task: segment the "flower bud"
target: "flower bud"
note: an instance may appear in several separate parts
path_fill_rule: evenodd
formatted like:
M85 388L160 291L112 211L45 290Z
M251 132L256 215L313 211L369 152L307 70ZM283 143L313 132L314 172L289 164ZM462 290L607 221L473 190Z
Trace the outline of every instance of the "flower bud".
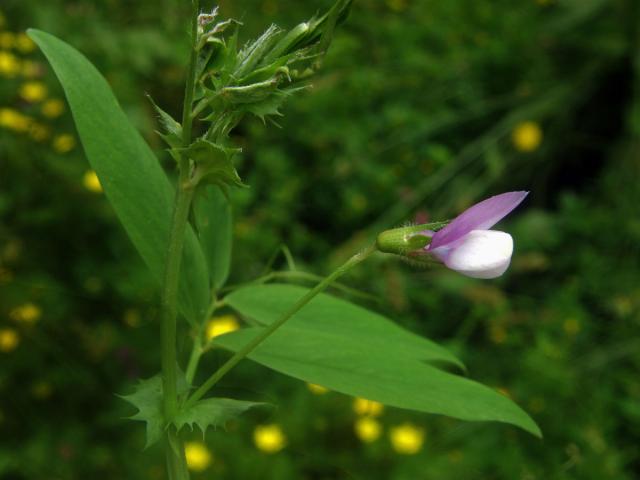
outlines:
M438 222L429 224L415 225L387 230L379 234L376 241L377 248L380 252L404 255L414 251L421 250L429 244L434 231L441 228L446 225L446 222Z

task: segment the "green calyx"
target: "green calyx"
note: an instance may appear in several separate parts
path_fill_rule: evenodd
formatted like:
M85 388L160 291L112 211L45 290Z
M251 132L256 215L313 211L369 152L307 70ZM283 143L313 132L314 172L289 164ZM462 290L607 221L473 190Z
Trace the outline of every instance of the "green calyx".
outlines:
M422 249L428 245L431 241L431 237L422 233L426 231L436 231L445 226L448 222L436 222L434 223L408 226L384 231L379 234L376 240L376 247L380 252L401 255L405 255L414 251Z

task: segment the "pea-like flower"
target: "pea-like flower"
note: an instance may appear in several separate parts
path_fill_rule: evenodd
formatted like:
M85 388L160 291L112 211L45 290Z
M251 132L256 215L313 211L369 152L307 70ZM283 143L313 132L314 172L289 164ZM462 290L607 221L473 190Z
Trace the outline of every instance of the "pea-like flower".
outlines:
M472 206L442 228L436 231L415 226L383 232L378 238L377 244L380 251L419 258L426 255L439 261L449 268L470 277L488 279L497 277L503 274L509 266L513 250L513 239L508 233L490 229L519 205L529 193L525 191L505 193L491 197Z
M494 278L503 274L509 266L513 250L513 239L508 233L489 229L507 215L521 203L529 192L509 192L494 196L474 205L465 211L443 228L432 235L431 241L423 250L441 261L449 268L471 277L478 278Z

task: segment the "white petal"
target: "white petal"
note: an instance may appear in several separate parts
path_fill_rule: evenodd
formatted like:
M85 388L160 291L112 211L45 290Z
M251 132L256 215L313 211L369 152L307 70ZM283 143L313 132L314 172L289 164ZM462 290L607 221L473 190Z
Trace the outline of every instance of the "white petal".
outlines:
M444 264L449 268L471 277L478 278L494 278L503 274L509 266L513 250L513 240L511 236L504 232L492 230L473 230L457 241L448 253Z

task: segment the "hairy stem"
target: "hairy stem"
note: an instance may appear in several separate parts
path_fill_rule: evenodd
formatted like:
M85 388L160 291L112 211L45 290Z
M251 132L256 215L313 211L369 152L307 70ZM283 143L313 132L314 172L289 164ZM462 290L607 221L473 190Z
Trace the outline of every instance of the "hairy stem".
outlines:
M190 161L186 157L179 160L179 176L171 224L161 299L162 316L161 321L162 372L163 388L163 412L166 423L170 422L176 414L178 406L177 385L177 351L176 347L177 319L177 301L180 271L185 234L188 223L188 216L194 192L189 182L190 171ZM193 0L192 25L192 46L185 90L183 114L183 145L187 147L191 143L192 121L190 114L193 101L197 55L196 47L197 41L197 23L199 11L199 0ZM170 425L165 432L165 447L168 475L170 480L189 480L183 444L178 432Z
M264 329L260 334L238 351L225 363L199 388L191 395L185 404L185 408L192 406L200 399L225 375L265 340L317 295L329 287L332 282L363 261L376 251L375 246L371 246L350 258L348 261L325 278L306 294L295 303L284 315Z

